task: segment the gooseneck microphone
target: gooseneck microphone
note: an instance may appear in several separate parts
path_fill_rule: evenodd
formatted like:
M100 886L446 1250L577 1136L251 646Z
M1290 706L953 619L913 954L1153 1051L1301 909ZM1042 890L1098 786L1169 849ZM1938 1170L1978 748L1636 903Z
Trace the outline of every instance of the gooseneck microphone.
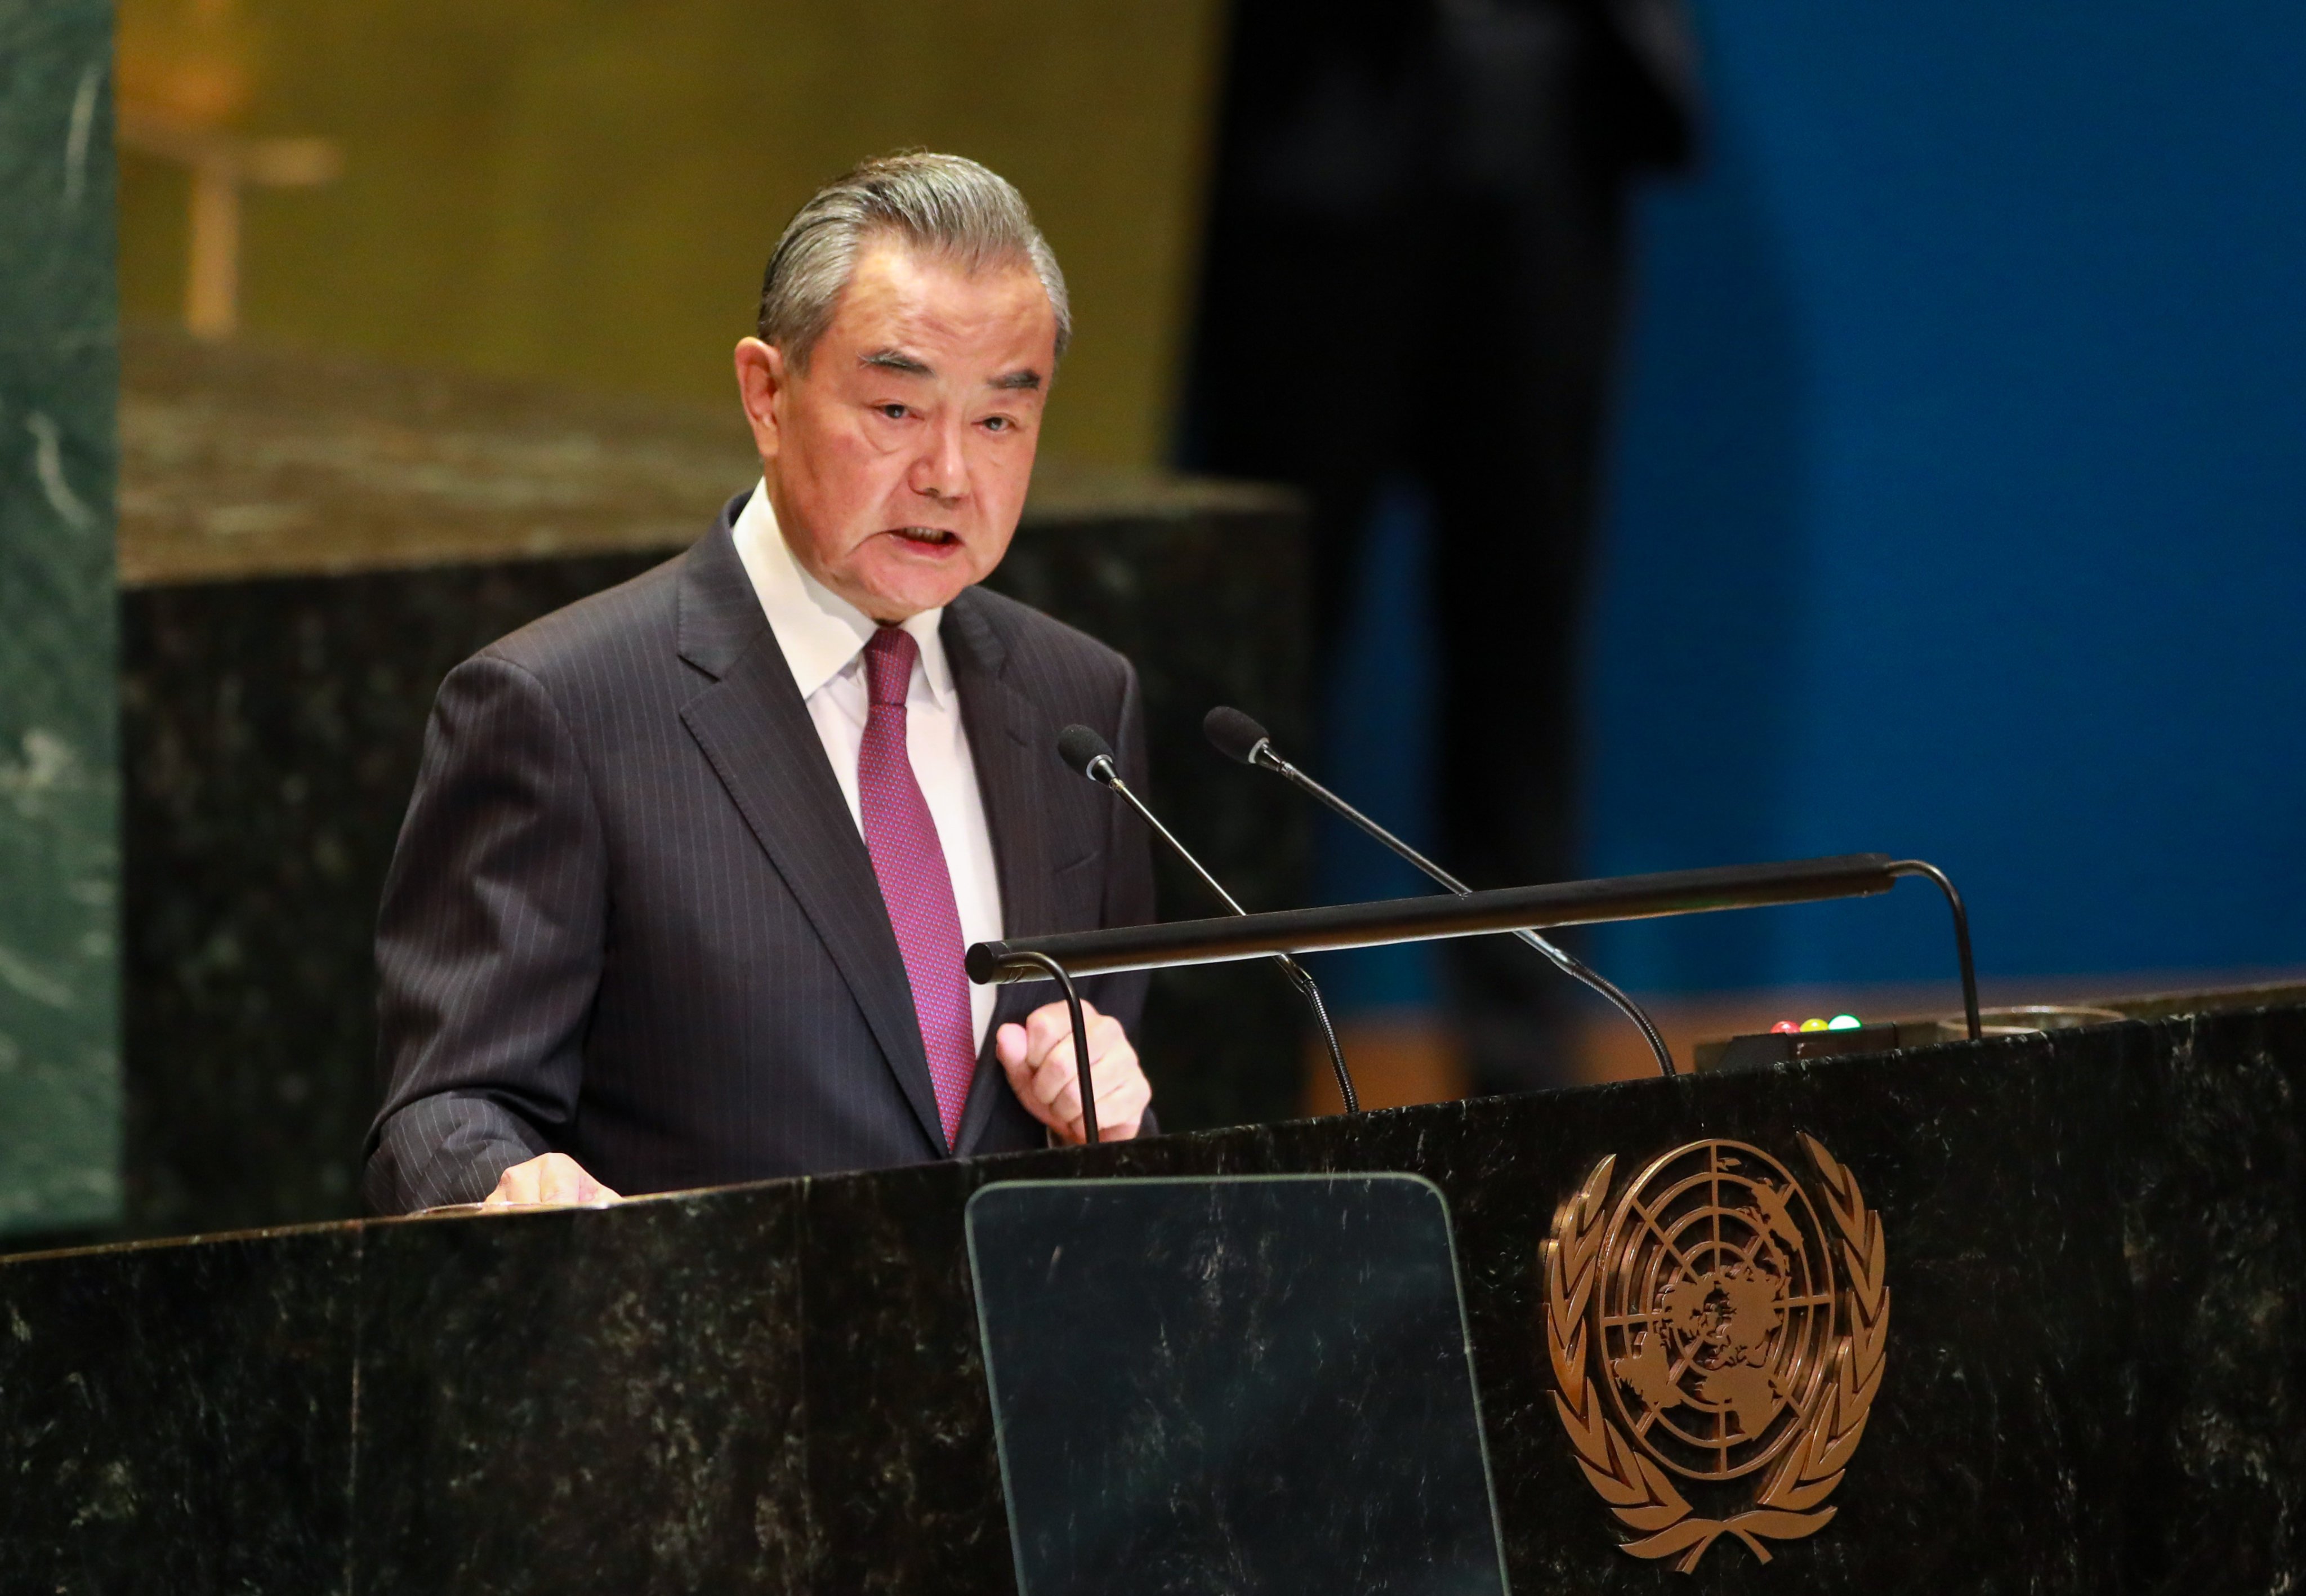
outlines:
M1061 757L1072 770L1121 796L1234 916L1246 916L1246 910L1149 809L1121 777L1111 747L1098 733L1086 726L1072 723L1061 731L1056 743ZM1286 952L1272 956L1309 1005L1325 1040L1346 1114L1359 1113L1358 1096L1319 987L1311 975Z
M1218 752L1237 762L1278 774L1349 822L1450 892L1462 897L1471 893L1470 886L1277 753L1266 729L1242 710L1218 705L1204 718L1204 733ZM1527 928L1511 933L1564 972L1601 995L1636 1024L1648 1044L1663 1075L1671 1077L1678 1072L1670 1050L1651 1019L1627 994L1575 956Z

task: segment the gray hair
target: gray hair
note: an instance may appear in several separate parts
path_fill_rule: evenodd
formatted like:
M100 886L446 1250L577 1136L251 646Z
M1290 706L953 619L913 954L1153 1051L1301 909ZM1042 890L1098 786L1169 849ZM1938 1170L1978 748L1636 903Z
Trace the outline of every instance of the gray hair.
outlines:
M1068 293L1056 260L1015 186L980 164L959 156L923 151L905 151L864 162L821 190L801 207L779 238L764 273L757 323L758 337L781 350L802 371L815 345L830 325L864 244L876 237L893 235L969 273L1012 263L1029 264L1046 291L1056 320L1055 353L1063 355L1072 329Z

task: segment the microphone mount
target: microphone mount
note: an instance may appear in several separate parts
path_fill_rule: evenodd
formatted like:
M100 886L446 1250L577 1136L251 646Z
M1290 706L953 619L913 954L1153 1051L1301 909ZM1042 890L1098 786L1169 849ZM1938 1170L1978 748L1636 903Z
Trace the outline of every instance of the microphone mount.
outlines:
M1059 753L1071 768L1121 797L1234 916L1247 917L1249 913L1134 792L1120 774L1109 747L1092 729L1076 724L1064 727L1058 738ZM1285 952L1271 955L1311 1009L1322 1033L1346 1114L1359 1113L1358 1095L1324 1001L1312 975Z
M1082 1105L1082 1124L1085 1145L1097 1146L1100 1134L1097 1119L1093 1080L1083 1011L1074 982L1061 962L1046 953L1022 948L1007 955L1010 969L1037 969L1060 984L1064 994L1074 1044L1077 1085Z
M1473 892L1463 897L1418 898L1257 914L1235 918L1180 922L975 944L967 952L968 973L977 982L1039 978L1010 962L1021 952L1046 952L1076 974L1166 968L1509 931L1601 923L1881 894L1907 875L1922 875L1939 886L1953 909L1970 1040L1981 1036L1966 914L1950 880L1932 865L1872 853Z
M1205 733L1217 751L1243 764L1277 773L1364 832L1448 891L1462 898L1473 890L1464 882L1278 754L1265 729L1244 713L1226 705L1212 709L1203 721ZM1661 1074L1670 1077L1678 1072L1670 1049L1649 1015L1617 986L1571 953L1525 927L1511 933L1565 973L1602 996L1635 1024L1650 1047Z

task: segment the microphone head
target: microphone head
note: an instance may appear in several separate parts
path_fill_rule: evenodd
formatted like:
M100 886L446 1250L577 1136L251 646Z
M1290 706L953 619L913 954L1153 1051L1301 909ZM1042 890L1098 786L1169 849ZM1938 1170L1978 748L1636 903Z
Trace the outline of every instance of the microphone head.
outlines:
M1057 736L1057 748L1064 763L1077 773L1094 781L1105 780L1093 768L1100 759L1104 761L1108 774L1114 770L1114 753L1106 739L1089 727L1075 723L1064 727Z
M1207 738L1220 754L1244 764L1253 764L1258 747L1270 743L1269 734L1258 721L1236 708L1220 705L1209 712L1202 725Z

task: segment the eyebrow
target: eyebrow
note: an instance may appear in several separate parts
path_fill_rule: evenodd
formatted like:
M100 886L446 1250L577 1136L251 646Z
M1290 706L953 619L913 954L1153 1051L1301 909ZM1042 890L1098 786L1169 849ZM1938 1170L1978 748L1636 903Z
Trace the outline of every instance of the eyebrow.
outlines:
M884 370L912 376L932 377L935 374L930 366L918 357L894 348L885 348L864 354L859 360L860 367ZM998 391L1040 391L1044 384L1042 373L1030 368L1021 368L989 380L987 386Z

